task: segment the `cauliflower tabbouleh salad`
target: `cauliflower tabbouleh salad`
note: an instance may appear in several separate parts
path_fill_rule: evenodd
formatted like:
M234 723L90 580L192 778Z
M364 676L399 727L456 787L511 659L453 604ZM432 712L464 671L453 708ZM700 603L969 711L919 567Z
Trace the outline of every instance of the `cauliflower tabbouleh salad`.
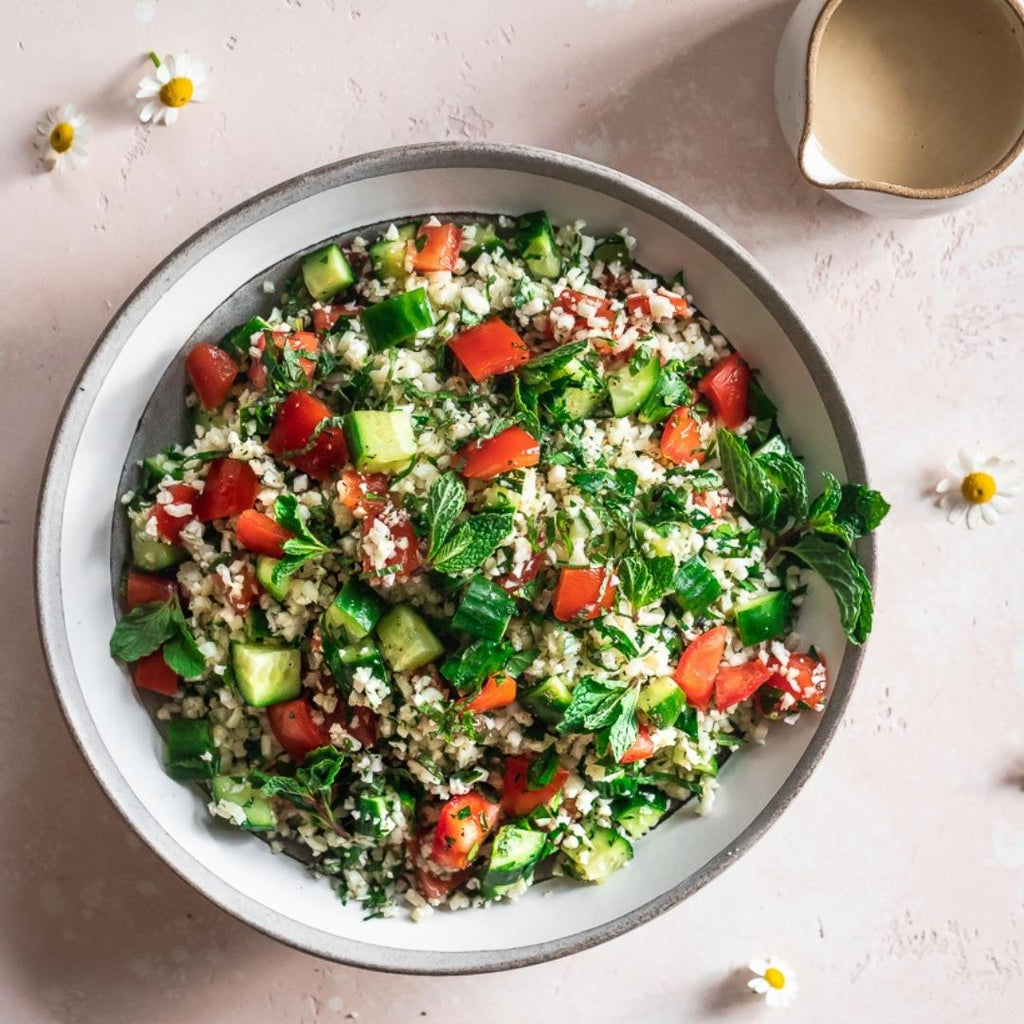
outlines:
M144 460L138 487L123 497L132 541L123 615L110 642L112 655L133 664L136 686L162 694L169 774L208 784L211 814L267 835L274 850L297 851L372 916L393 914L403 902L418 921L439 904L455 909L522 895L539 869L597 884L631 860L634 843L682 801L710 810L722 759L746 741L763 742L770 720L823 709L826 663L791 631L807 567L832 585L847 636L859 644L871 628L869 583L851 548L889 509L879 493L825 474L823 493L811 502L804 470L775 425L775 409L742 358L695 308L680 275L666 283L635 263L629 233L595 239L578 223L553 229L545 212L457 226L432 218L310 253L277 296L277 307L186 355L195 437Z

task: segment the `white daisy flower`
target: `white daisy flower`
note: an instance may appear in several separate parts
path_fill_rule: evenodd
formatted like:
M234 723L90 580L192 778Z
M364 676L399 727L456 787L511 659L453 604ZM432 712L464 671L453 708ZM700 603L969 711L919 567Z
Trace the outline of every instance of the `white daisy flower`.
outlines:
M203 102L208 96L205 86L207 74L205 66L187 53L176 55L167 55L162 62L154 52L149 54L155 68L155 74L140 81L136 97L139 102L139 118L144 123L157 123L175 124L181 109L190 103Z
M50 108L36 126L35 146L43 163L51 170L63 171L75 169L78 161L85 158L91 131L84 114L78 111L73 104Z
M946 509L949 522L956 524L965 520L968 527L972 528L980 523L994 524L1000 516L1011 512L1011 498L1015 495L1019 482L1013 461L993 457L983 458L977 453L970 455L963 450L946 465L948 476L939 481L935 488L939 507Z
M748 987L755 993L764 997L768 1006L785 1008L797 994L798 988L794 974L782 962L769 958L751 961L748 965L755 977L748 981Z

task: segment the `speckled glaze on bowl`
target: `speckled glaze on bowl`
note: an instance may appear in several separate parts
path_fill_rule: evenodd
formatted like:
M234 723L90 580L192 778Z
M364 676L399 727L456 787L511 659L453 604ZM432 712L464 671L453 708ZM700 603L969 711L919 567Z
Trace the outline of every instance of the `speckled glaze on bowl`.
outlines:
M172 781L162 770L162 742L125 669L110 660L106 648L116 613L111 570L121 564L115 514L122 468L136 451L178 438L183 352L207 331L266 307L259 283L305 250L363 226L435 211L515 212L546 207L555 222L583 218L595 234L629 227L639 240L638 258L657 272L672 274L681 266L696 300L757 369L781 408L780 420L813 475L822 466L867 479L855 428L834 376L803 324L750 256L710 223L669 196L615 171L561 154L515 146L430 144L374 153L330 165L275 187L223 215L183 244L139 286L106 328L72 390L54 438L41 496L36 556L38 614L45 656L70 729L107 794L142 839L186 881L225 910L280 941L331 960L377 970L441 974L507 969L561 956L613 938L667 910L708 882L762 835L802 787L838 727L862 654L844 642L831 596L815 579L801 613L801 629L827 655L835 680L829 707L822 715L804 715L794 728L775 728L767 744L729 760L713 815L702 820L683 810L638 844L634 862L599 888L556 879L541 883L519 903L460 913L439 913L417 926L404 917L366 922L357 905L343 906L296 861L272 854L266 845L210 819L198 790ZM860 554L874 577L874 548L869 540Z

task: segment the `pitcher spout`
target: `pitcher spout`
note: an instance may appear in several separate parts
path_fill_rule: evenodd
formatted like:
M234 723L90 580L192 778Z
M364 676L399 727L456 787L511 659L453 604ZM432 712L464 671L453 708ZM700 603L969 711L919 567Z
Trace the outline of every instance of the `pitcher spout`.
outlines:
M811 184L825 188L834 187L838 184L852 180L849 176L844 174L834 167L826 157L819 140L812 132L807 132L800 147L799 156L799 166L803 174Z

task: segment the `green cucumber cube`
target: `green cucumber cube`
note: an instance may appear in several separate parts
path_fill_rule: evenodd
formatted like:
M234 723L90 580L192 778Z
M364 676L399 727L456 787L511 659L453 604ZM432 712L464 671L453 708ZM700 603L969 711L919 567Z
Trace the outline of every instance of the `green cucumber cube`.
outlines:
M157 572L181 563L188 558L188 553L183 547L170 544L156 538L152 538L146 533L143 524L132 528L131 537L132 561L136 568L152 572Z
M273 830L277 824L276 816L271 800L253 788L245 778L230 776L216 776L211 783L211 792L214 803L224 802L238 806L241 812L234 820L241 827L252 831Z
M307 289L314 299L321 302L329 300L337 293L350 286L355 280L352 269L343 253L337 244L332 243L305 256L301 262L302 275Z
M752 646L780 635L786 630L791 610L791 599L786 591L774 591L762 595L744 603L737 603L734 610L736 624L743 646Z
M672 676L662 676L651 680L641 688L638 700L638 710L658 729L667 728L675 724L685 704L685 695Z
M639 839L657 824L668 810L668 799L658 791L648 791L617 801L613 806L612 815L617 824L634 840Z
M369 635L376 625L382 613L384 604L380 597L369 587L353 576L344 585L333 602L324 613L324 625L329 633L335 634L342 630L352 641L358 641Z
M280 560L269 556L262 555L257 558L256 567L256 576L259 583L268 594L280 603L284 603L287 598L291 583L290 577L284 579L279 585L274 583L273 572Z
M571 849L562 848L562 855L571 874L583 881L599 884L604 882L613 873L633 858L633 848L629 840L613 830L605 827L592 825L587 830L589 842L581 842L579 846Z
M481 895L486 899L493 899L504 894L521 879L531 877L537 862L541 859L547 844L545 833L514 825L503 825L495 836L489 862L481 883Z
M368 307L360 313L360 319L373 349L379 352L412 338L418 333L434 325L434 318L425 287L421 287L400 294Z
M547 724L555 725L560 722L572 699L571 691L564 680L553 676L543 681L524 695L518 698L520 703L536 717Z
M651 354L633 370L633 361L607 377L607 386L613 411L616 417L623 417L635 413L651 395L656 388L661 372L661 360L656 354Z
M501 640L515 610L515 601L501 588L481 576L475 576L467 587L460 605L451 621L452 628L482 639L496 642Z
M358 470L365 472L396 473L407 467L416 454L417 449L411 416L406 410L389 411L356 411L349 414L345 422L345 432L352 458Z
M557 278L561 271L561 262L550 221L545 211L537 211L520 216L517 222L516 241L521 255L533 278Z
M393 671L411 671L430 663L444 653L444 647L421 616L410 605L398 605L390 609L379 621L377 631L384 659Z
M232 665L237 686L248 704L255 707L264 707L296 698L301 693L301 654L299 649L276 644L237 642L231 644Z
M407 273L406 264L408 242L415 237L416 226L410 224L398 228L398 237L394 239L380 238L368 251L377 278L382 281L401 279Z
M176 780L193 780L214 778L219 768L219 756L214 745L210 719L188 719L178 717L169 722L167 736L167 773Z

